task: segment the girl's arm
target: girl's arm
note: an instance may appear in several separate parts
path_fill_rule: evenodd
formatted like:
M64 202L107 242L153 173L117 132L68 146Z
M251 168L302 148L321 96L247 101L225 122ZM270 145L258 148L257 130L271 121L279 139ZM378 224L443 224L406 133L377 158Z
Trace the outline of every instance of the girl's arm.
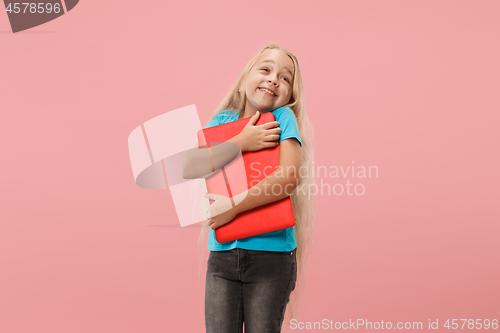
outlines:
M280 144L280 148L279 165L277 169L247 191L235 196L235 202L239 202L241 197L243 197L240 203L235 206L236 214L282 199L290 195L296 188L300 178L299 175L301 156L301 147L298 141L292 138L283 140Z
M206 178L211 175L219 169L230 162L237 157L241 150L241 144L237 135L232 138L215 146L210 148L211 151L212 159L210 157L210 153L208 148L198 148L198 142L196 142L190 150L185 154L182 165L182 178L187 179ZM213 162L214 171L212 171L212 160Z
M299 179L301 152L301 148L299 142L292 138L282 140L280 149L279 164L278 168L273 172L263 179L256 185L249 189L233 197L235 205L233 208L232 203L229 198L222 196L208 193L205 197L216 201L209 206L209 213L210 217L208 224L213 230L229 222L238 214L256 207L282 199L290 195L296 189Z
M274 147L278 145L279 134L282 129L276 128L280 123L276 121L254 126L260 116L260 112L257 111L251 118L240 133L234 137L214 147L202 149L198 148L198 143L195 143L192 148L184 156L182 167L182 176L184 179L205 178L211 175L217 170L230 162L239 155L240 152L261 150L265 148ZM212 171L212 159L213 161L213 167L214 171ZM210 154L213 156L211 161Z

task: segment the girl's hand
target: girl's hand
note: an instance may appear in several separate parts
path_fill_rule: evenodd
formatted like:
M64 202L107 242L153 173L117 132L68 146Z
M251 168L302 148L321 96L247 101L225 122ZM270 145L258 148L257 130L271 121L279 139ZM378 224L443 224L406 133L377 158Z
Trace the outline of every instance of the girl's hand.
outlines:
M271 122L260 125L255 125L260 116L260 112L258 110L255 115L251 117L249 121L240 133L235 138L239 143L242 152L247 151L257 151L262 149L275 147L279 144L279 140L281 131L278 121Z
M207 193L205 197L212 200L215 200L215 202L209 206L209 211L207 212L209 216L208 225L214 230L219 227L231 221L238 213L237 208L233 207L230 198L222 195Z

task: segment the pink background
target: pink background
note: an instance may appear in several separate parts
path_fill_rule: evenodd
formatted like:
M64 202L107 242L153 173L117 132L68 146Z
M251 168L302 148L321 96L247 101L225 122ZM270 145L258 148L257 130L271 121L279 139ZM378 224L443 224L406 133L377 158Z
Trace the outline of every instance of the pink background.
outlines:
M498 1L318 1L157 1L137 2L83 0L67 15L27 31L12 35L5 11L0 12L0 90L2 175L0 241L0 332L204 332L204 263L198 276L197 227L179 228L169 190L143 190L134 183L127 146L127 135L140 124L163 113L195 103L204 126L246 62L267 41L277 42L299 58L305 86L307 111L314 126L317 143L315 164L328 166L375 165L379 170L379 178L349 180L366 185L364 196L319 196L315 243L308 268L307 301L298 321L366 319L375 322L422 321L425 332L429 320L439 319L440 331L446 319L500 319L499 214L498 201L500 193L499 126L500 23ZM329 184L346 183L347 179L325 179Z

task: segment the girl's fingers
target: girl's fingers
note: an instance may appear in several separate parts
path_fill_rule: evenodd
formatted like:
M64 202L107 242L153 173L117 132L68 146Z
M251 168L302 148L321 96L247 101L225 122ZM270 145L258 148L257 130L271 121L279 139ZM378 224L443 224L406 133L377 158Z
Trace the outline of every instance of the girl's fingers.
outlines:
M247 124L246 126L250 126L255 124L259 118L260 114L260 113L258 110L251 118Z
M281 132L281 128L277 127L275 128L269 129L265 131L265 134L268 135L273 135L280 134Z
M279 140L280 136L281 135L269 135L265 137L265 141L275 141Z
M277 121L273 121L275 122L270 122L260 125L263 129L268 129L272 128L277 127L279 126L279 122Z
M269 142L264 142L264 147L267 148L271 148L275 147L279 145L279 142L277 141L267 141Z

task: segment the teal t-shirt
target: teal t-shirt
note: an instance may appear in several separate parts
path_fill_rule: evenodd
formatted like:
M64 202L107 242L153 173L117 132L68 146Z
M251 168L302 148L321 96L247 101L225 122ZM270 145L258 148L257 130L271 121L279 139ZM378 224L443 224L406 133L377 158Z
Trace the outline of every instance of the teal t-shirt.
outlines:
M215 234L214 230L210 229L208 248L211 251L222 251L237 248L250 250L271 251L275 251L286 252L294 250L297 246L294 227L289 228L228 242L220 243L215 239ZM295 138L302 148L301 140L299 135L295 115L289 106L284 106L270 112L274 114L275 120L279 122L279 127L281 130L279 142L291 138ZM240 112L225 110L215 116L206 127L207 128L238 120Z

